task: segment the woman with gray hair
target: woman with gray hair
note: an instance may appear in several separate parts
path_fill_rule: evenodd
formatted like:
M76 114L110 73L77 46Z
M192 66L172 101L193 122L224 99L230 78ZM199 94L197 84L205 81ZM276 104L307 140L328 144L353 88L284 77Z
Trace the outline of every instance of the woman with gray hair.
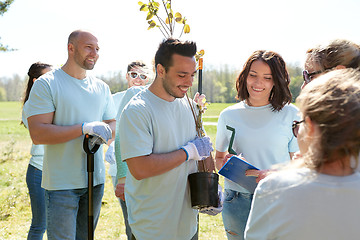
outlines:
M351 68L355 68L355 69L360 67L360 46L357 44L351 41L343 39L336 39L324 44L320 44L313 48L310 48L307 52L306 60L305 65L305 69L303 72L304 84L303 82L302 88L311 81L315 78L324 73L328 71L336 69Z

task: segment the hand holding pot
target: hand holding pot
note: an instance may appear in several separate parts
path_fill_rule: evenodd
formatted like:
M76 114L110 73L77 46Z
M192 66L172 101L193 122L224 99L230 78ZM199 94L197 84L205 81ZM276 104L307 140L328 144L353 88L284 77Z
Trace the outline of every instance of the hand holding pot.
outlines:
M191 160L202 160L209 156L212 151L213 151L212 144L209 137L205 136L206 137L200 137L202 138L197 137L193 140L188 142L185 146L181 147L185 152L187 156L187 157L186 161L190 159Z

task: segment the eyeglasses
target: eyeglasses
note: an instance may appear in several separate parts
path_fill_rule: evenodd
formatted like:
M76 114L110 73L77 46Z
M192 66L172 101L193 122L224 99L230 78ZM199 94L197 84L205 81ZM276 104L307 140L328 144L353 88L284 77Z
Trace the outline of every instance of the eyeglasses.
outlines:
M311 82L312 80L312 76L314 76L314 75L322 73L324 71L317 71L309 73L307 70L304 70L303 73L303 78L305 83L307 84Z
M129 76L133 79L136 79L138 77L143 80L145 80L149 77L147 75L135 72L128 72Z
M292 128L293 135L297 138L299 129L299 124L303 123L305 120L300 120L302 121L293 121Z

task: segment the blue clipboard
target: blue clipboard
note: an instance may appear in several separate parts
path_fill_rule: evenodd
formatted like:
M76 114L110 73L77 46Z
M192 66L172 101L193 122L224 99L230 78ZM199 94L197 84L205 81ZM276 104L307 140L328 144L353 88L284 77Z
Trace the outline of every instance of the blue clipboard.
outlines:
M256 181L256 177L252 176L246 176L245 174L246 170L251 169L253 169L260 170L247 162L241 159L236 156L232 156L224 165L219 171L218 173L232 181L247 189L250 193L254 193L255 189L257 185Z

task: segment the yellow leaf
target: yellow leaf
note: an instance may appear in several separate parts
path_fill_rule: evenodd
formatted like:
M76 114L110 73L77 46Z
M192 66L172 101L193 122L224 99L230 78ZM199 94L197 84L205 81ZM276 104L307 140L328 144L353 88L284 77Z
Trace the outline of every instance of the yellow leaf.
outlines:
M153 16L153 14L149 12L146 19L147 20L151 19Z
M143 4L144 3L140 1L139 0L138 5L142 6Z
M160 5L158 2L154 2L154 6L158 8Z
M148 6L145 4L144 4L140 7L140 11L148 11Z
M184 28L184 32L185 34L190 33L190 26L187 24L185 24Z
M167 3L166 6L167 9L170 9L171 8L171 4L169 3Z
M175 18L175 21L178 23L182 23L182 18Z
M154 28L156 25L155 21L153 20L149 21L148 20L149 25L148 30Z
M182 18L182 16L178 11L175 15L175 18Z
M166 22L165 20L166 24L169 24L169 18L166 18Z

